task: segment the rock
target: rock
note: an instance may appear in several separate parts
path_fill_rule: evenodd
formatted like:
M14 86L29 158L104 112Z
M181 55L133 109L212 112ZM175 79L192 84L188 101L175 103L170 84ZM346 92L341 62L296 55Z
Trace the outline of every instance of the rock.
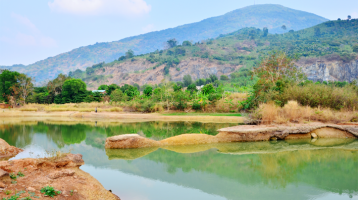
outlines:
M313 138L317 138L318 137L317 134L313 133L311 133L311 137Z
M0 138L0 158L7 157L11 157L15 156L19 153L23 151L23 150L10 145L5 141L4 140Z
M59 171L49 174L49 176L48 177L52 179L55 179L67 176L72 176L76 173L72 170L61 170L63 171Z
M6 187L5 183L1 182L0 183L0 188L5 188Z
M159 143L157 141L146 138L141 136L137 134L127 134L125 135L121 135L110 137L106 139L105 148L110 149L122 149L141 148L150 147L159 146Z
M0 178L1 178L5 176L9 176L9 173L1 169L0 170Z
M34 192L37 190L31 187L29 187L25 189L28 191L33 192Z

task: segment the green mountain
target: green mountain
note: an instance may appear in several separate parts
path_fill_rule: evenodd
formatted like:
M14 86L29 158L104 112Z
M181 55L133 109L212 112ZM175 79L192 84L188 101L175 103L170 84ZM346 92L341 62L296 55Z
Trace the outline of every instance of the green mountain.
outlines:
M96 44L78 48L68 52L52 57L46 59L27 66L15 65L17 66L0 66L0 68L5 68L18 71L29 75L36 78L37 83L54 78L60 73L67 73L72 70L81 69L85 69L95 63L103 62L110 62L123 55L128 49L132 49L135 54L142 54L154 51L157 49L163 49L163 43L172 38L176 38L180 42L187 40L195 42L211 38L215 38L223 34L227 34L246 27L253 27L262 29L266 26L270 33L282 33L291 30L295 31L313 26L328 20L324 18L311 13L296 10L277 5L268 4L266 5L257 5L235 10L224 15L203 20L199 22L180 26L178 27L127 38L117 41ZM286 30L281 29L282 24L286 26Z
M296 65L303 67L308 67L305 71L311 80L316 80L324 81L328 80L351 81L358 78L358 59L357 55L358 51L358 19L354 19L349 21L330 21L305 29L297 31L292 31L282 34L266 34L261 29L251 28L246 28L224 35L222 35L215 39L211 39L197 43L183 42L183 45L179 45L169 49L154 52L129 58L121 57L123 58L109 63L101 63L88 68L84 71L78 70L69 73L71 77L80 78L86 82L90 88L96 88L100 85L105 84L131 84L136 83L140 85L149 84L159 84L165 76L174 81L183 81L183 75L190 75L195 80L206 78L213 74L220 78L221 74L230 76L233 72L245 69L249 69L253 66L257 65L261 58L266 56L273 51L285 51L289 56L300 58ZM316 60L320 60L321 65L317 65Z

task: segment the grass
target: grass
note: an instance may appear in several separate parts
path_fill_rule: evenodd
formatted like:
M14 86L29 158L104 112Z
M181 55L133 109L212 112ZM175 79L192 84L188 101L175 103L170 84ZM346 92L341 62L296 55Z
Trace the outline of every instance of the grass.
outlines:
M257 109L252 113L251 118L259 121L263 124L270 124L274 123L279 124L283 124L292 122L295 123L302 123L312 121L316 121L326 123L335 123L350 122L356 120L358 117L358 111L342 110L337 111L329 108L323 108L319 107L315 108L312 108L308 106L303 106L299 105L296 101L289 101L284 107L280 107L274 104L273 102L265 104L261 104L258 109Z
M169 113L167 114L163 114L161 115L168 116L233 116L240 117L243 115L239 113Z

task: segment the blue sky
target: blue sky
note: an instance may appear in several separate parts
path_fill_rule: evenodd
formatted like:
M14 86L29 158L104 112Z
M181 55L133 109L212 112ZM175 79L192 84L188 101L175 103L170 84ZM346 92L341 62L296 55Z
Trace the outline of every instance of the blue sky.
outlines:
M93 44L97 42L108 42L152 31L160 30L198 21L211 17L221 15L233 10L254 4L254 0L134 0L9 0L0 0L0 65L25 64L30 64L40 60L66 52L78 47ZM358 18L358 0L352 0L341 1L335 0L302 0L298 1L284 0L255 0L256 4L280 4L284 6L313 13L329 19L346 18L349 14L354 18Z

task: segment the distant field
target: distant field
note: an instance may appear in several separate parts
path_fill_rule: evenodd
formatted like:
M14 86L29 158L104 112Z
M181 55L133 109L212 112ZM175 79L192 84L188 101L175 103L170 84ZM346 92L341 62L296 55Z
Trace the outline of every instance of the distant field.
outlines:
M168 114L163 114L161 115L168 116L177 116L175 115L182 116L231 116L242 117L242 114L238 113L170 113Z

